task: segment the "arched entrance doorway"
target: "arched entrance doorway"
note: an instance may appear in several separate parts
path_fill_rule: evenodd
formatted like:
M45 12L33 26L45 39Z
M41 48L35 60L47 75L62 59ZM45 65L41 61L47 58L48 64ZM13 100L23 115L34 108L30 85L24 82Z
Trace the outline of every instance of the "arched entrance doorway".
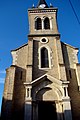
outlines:
M56 106L55 102L47 101L39 101L38 104L38 120L57 120Z
M34 98L36 98L34 102L33 100L32 107L33 105L32 109L32 113L33 115L32 116L33 120L57 120L58 116L57 118L57 107L55 101L58 99L56 94L55 91L51 90L53 89L49 87L45 87L41 89L37 92L36 93L36 97Z
M61 97L62 99L62 92L57 88L59 87L55 87L54 84L55 83L50 83L49 79L44 79L46 80L41 79L39 82L39 86L38 83L36 87L34 87L33 92L36 94L33 94L32 109L32 120L63 120L63 112L62 101Z

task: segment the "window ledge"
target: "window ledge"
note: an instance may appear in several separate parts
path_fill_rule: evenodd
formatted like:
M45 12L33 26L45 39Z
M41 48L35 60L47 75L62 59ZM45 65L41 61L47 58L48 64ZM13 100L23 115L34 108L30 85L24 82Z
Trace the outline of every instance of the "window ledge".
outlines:
M52 68L50 68L38 68L42 70L48 70Z

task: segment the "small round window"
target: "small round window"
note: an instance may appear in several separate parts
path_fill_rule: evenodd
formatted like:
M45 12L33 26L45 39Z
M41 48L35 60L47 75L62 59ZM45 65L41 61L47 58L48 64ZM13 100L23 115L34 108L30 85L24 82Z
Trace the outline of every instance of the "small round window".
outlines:
M48 41L48 39L47 38L43 38L39 41L42 43L47 43Z

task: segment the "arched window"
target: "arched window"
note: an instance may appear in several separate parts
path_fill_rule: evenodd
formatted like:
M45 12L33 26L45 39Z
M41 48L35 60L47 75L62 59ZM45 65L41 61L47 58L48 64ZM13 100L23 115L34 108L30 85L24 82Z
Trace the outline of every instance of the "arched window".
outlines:
M50 22L48 17L47 16L44 20L44 29L50 29Z
M40 30L38 29L42 29L42 25L41 18L37 18L35 22L35 29Z
M48 51L44 46L41 50L41 68L48 68L49 66L49 62Z

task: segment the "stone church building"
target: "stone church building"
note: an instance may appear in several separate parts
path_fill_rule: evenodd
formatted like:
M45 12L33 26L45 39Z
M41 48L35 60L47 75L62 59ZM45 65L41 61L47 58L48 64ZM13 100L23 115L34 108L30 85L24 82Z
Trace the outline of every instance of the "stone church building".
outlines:
M58 32L57 17L57 13L58 9L54 7L50 4L50 6L49 7L45 0L39 0L38 3L37 7L33 7L29 9L28 10L29 26L28 43L25 44L16 49L11 51L11 52L13 59L12 65L8 68L6 70L6 76L4 90L2 105L2 110L1 114L2 120L80 120L80 69L80 65L78 62L77 53L78 55L78 48L76 48L60 41L60 33Z

